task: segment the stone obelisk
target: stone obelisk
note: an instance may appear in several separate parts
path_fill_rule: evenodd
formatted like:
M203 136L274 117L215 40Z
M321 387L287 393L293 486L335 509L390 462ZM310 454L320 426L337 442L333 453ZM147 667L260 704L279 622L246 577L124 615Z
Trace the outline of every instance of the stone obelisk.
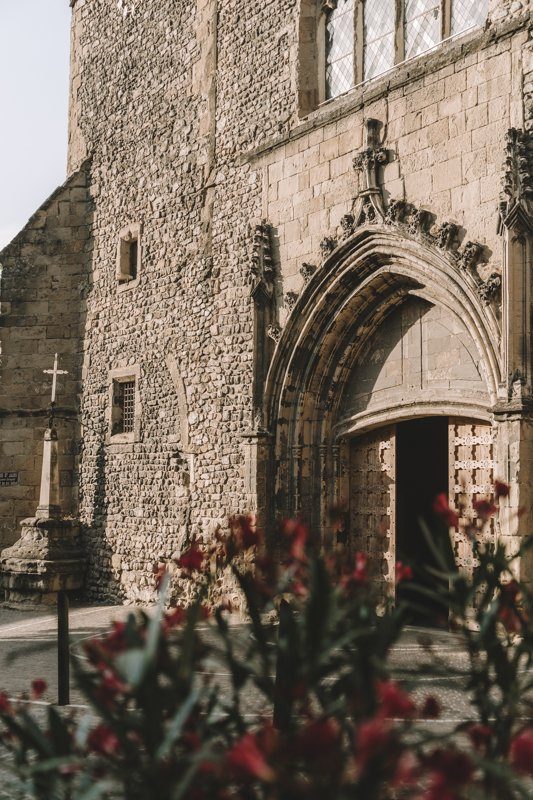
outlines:
M53 604L60 590L75 591L83 586L84 566L77 522L73 518L62 517L59 494L59 474L58 437L54 421L57 385L57 376L69 373L58 369L58 357L56 353L53 370L44 370L45 374L52 374L52 391L48 426L44 433L43 452L39 503L34 517L24 519L21 523L21 537L13 546L3 550L0 555L0 584L5 592L5 601L11 605L39 606Z

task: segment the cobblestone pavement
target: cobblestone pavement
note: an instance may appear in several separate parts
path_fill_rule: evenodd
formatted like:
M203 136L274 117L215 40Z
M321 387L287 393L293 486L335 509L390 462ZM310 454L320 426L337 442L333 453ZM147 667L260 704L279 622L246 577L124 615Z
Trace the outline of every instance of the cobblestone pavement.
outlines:
M409 628L392 652L391 661L396 677L405 681L419 698L431 693L439 696L443 712L440 719L431 724L450 727L468 715L468 700L464 690L465 680L462 673L467 665L467 658L457 637L445 632ZM32 679L37 677L45 679L49 688L43 697L43 703L56 702L57 694L56 618L52 612L24 612L0 608L0 687L12 698L30 689ZM108 629L112 620L125 618L132 610L132 606L71 607L70 619L71 648L76 651L76 643ZM223 693L229 685L229 677L223 664L214 656L206 666ZM244 699L247 711L255 716L260 709L254 690L249 688ZM71 704L83 706L84 700L76 688L71 686ZM249 634L245 625L237 625L235 629L236 642ZM430 637L433 643L433 656L428 653L424 641ZM440 660L440 668L437 673L432 666L436 655Z

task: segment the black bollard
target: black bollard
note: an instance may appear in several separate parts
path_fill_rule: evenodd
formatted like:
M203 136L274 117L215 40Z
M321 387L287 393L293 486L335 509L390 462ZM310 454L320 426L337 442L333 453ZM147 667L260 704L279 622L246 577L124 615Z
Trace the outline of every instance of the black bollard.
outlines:
M274 694L273 724L279 731L287 731L290 725L292 710L292 676L290 672L291 665L288 661L286 650L286 645L289 629L291 610L289 603L283 598L280 604L279 612L278 645Z
M59 590L57 598L57 619L58 623L57 628L58 664L58 706L68 705L70 701L69 692L69 601L67 593L63 590Z

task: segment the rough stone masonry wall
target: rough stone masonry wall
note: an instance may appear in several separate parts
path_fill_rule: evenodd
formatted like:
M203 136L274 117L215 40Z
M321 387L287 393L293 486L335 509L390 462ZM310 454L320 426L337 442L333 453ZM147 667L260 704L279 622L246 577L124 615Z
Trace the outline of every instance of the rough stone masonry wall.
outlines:
M43 369L52 369L56 351L60 358L60 368L69 372L58 380L58 389L56 425L60 441L61 504L67 514L76 509L76 450L79 437L76 420L80 387L82 334L84 327L85 302L88 286L87 262L90 246L90 210L87 167L76 173L46 201L12 242L0 254L2 272L0 322L1 361L0 366L0 473L13 473L14 483L0 475L0 548L11 544L20 537L19 522L26 517L33 516L38 505L44 431L47 425L52 377L43 374Z
M214 156L214 2L199 1L193 11L180 2L118 4L112 0L77 1L73 9L77 51L73 60L79 80L75 101L77 105L70 137L92 154L92 194L95 205L94 219L93 286L88 299L82 408L83 444L80 478L80 517L84 524L89 560L89 593L92 597L149 600L153 595L152 567L181 549L192 536L208 537L229 513L242 509L243 486L241 433L247 422L251 322L245 282L248 239L248 210L239 207L239 230L234 230L236 205L258 191L252 182L241 197L230 171L243 143L235 143ZM108 443L109 369L138 367L142 412L140 440L127 446ZM138 286L130 291L116 292L115 257L119 229L134 221L142 225L142 264ZM236 97L228 96L218 114L218 129L224 130L224 114L232 115ZM186 395L188 436L184 442L183 403L177 401L180 382ZM233 192L232 213L224 220L227 193ZM254 42L255 30L246 32L249 50ZM212 203L221 205L213 221ZM239 50L232 41L233 58Z

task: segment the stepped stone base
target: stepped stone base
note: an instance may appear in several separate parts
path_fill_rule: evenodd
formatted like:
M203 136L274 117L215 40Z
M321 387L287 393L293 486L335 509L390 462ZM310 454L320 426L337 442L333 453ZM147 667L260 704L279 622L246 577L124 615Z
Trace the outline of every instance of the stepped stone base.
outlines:
M85 568L77 523L73 520L65 519L44 519L36 517L26 519L21 522L21 538L13 545L0 553L0 586L4 591L6 604L31 608L54 605L57 600L57 593L62 590L73 591L80 589L83 584Z

